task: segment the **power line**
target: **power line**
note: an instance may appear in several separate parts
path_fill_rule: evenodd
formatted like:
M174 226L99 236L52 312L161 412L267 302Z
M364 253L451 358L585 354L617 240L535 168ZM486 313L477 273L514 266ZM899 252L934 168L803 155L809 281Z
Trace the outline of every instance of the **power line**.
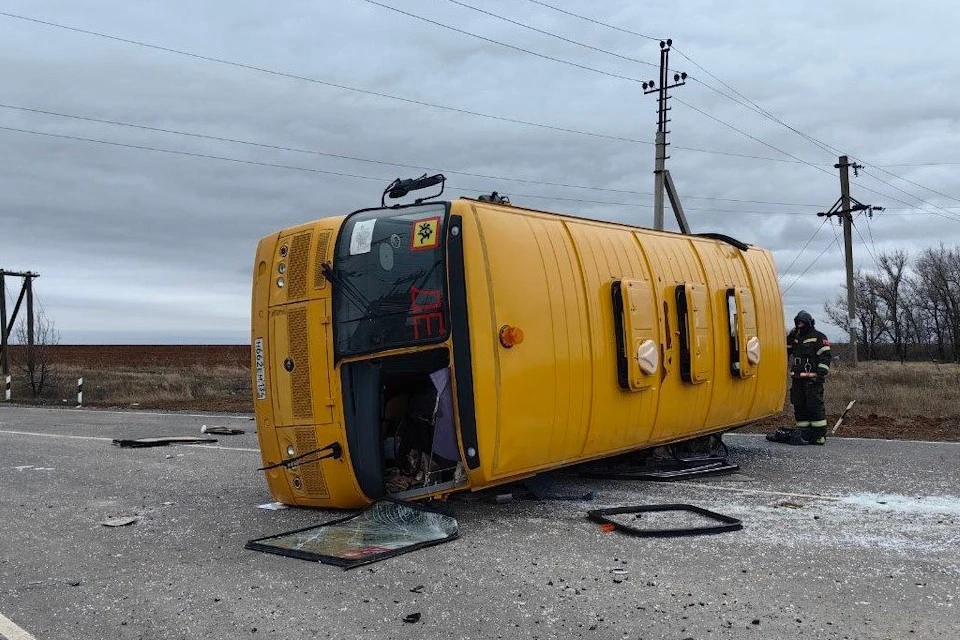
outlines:
M568 38L564 36L517 21L494 12L483 9L466 3L459 0L445 0L448 2L520 27L531 31L557 39L592 51L601 53L627 61L639 64L654 67L658 66L654 63L628 56Z
M0 103L0 108L123 127L241 145L320 156L366 163L428 171L439 171L445 173L485 179L516 182L529 184L636 195L649 196L653 193L622 189L618 189L568 183L492 175L423 165L400 163L304 148L286 146L168 128L155 127L135 123L8 104ZM743 203L806 207L815 207L820 206L815 204L698 196L686 196L691 199Z
M0 12L0 16L4 16L25 21L133 45L254 71L309 82L340 89L393 100L516 124L594 137L648 145L652 142L593 132L579 130L473 111L384 93L321 80L287 72L274 70L139 41L6 12ZM723 125L770 148L790 157L790 161L802 163L831 175L827 170L790 154L743 131L688 103L682 103L690 108ZM676 149L774 161L785 161L780 158L772 158L712 150L675 146ZM909 206L905 201L893 199ZM395 10L387 5L379 5ZM882 192L872 191L885 196ZM374 0L363 0L369 2Z
M229 162L246 165L298 171L381 182L386 182L388 178L343 172L318 169L294 165L247 160L225 156L176 150L146 145L123 143L63 134L59 134L4 126L0 126L0 131L6 131L80 142L188 157ZM565 197L552 195L531 194L511 192L511 196L528 198L624 207L651 207L635 202L616 202ZM736 209L690 208L694 211L725 213L775 215L798 215L804 212L771 212L743 211ZM467 189L479 191L484 189L450 185L454 188Z
M360 0L362 1L421 21L487 42L566 65L620 79L642 84L641 79L598 69L567 60L544 54L528 49L493 39L445 24L417 14L413 13L373 0ZM733 130L798 162L805 164L832 176L830 172L823 168L802 159L762 140L680 99L676 101L720 124ZM596 50L621 57L617 54L567 39L561 36L538 29L533 30L543 33ZM496 14L489 12L452 0L447 0L463 6L468 7L509 22L516 22Z
M231 157L169 149L151 146L116 142L90 138L10 127L0 126L0 131L14 132L58 139L90 143L108 146L180 156L228 162L238 164L296 171L381 182L385 182L388 178L319 169L294 165L247 160ZM550 195L519 193L511 191L510 195L516 197L621 207L650 207L636 202L619 202L566 197ZM734 213L740 215L807 215L803 211L758 211L734 209L700 208L692 207L687 210L708 213ZM482 191L485 189L451 185L454 188ZM788 272L805 249L806 245L787 269ZM785 272L779 277L784 278Z
M817 145L820 148L834 155L838 153L828 145L791 126L772 114L711 72L677 48L673 47L676 52L706 74L738 96L738 99L692 76L690 78L706 88L783 126ZM564 10L553 5L537 0L527 0L527 1L582 20L634 36L651 40L658 40L656 38L626 29L579 14ZM569 42L624 59L640 62L634 59L620 54L581 43L567 40ZM764 144L762 141L734 128L738 132ZM790 155L775 147L767 145L781 153ZM447 0L456 4L464 4L455 0ZM798 158L791 156L795 161L804 162ZM554 34L546 33L555 37L561 37ZM646 61L642 64L651 64ZM725 124L717 118L718 122Z
M658 38L623 28L610 24L579 14L563 9L539 0L527 0L528 2L548 8L560 13L564 14L598 25L602 26L627 34L657 42L663 38Z
M430 102L328 81L297 74L224 59L188 51L53 22L13 13L0 11L1 16L68 31L88 36L101 38L121 43L191 58L203 61L300 81L385 99L503 122L565 133L634 144L653 145L650 141L592 131L588 131L477 111ZM673 146L676 149L709 154L777 162L795 162L795 160L692 147Z
M960 161L945 161L941 162L932 162L910 163L879 164L871 165L877 168L921 167L953 166L960 166Z
M639 84L644 81L637 78L595 68L572 61L559 58L490 38L410 12L373 0L359 0L369 4L377 6L454 32L530 55L569 66L615 78L634 82Z
M919 210L933 215L937 215L945 219L960 223L960 216L954 212L939 206L928 203L920 198L898 187L890 182L869 174L865 174L877 181L896 190L908 197L918 200L924 205L931 206L942 209L943 213L934 211L930 211L892 195L861 185L860 184L859 188L884 197L904 205L910 208Z
M335 176L356 178L368 180L383 181L383 178L290 165L263 162L199 153L167 149L149 146L115 142L69 135L52 133L4 126L0 126L0 130L67 140L84 142L175 155L231 162L241 164L301 171Z
M794 127L771 113L701 65L692 58L674 47L675 51L699 69L737 96L732 96L692 76L689 77L706 88L779 124L825 151L837 155L843 155L838 149ZM623 29L614 25L560 9L554 6L538 0L528 0L528 1L595 24L643 38L654 39L649 36ZM678 102L735 131L796 160L814 166L763 141L677 98ZM871 165L891 176L946 198L959 202L957 198L930 188L917 182L902 177L885 170L877 165ZM904 191L900 191L930 206L941 208ZM863 164L873 164L854 157ZM613 55L620 55L602 49L603 52ZM829 175L829 171L821 169ZM894 185L885 183L896 189Z
M827 244L821 252L788 286L782 291L782 295L784 295L818 262L829 249L831 245L828 240Z
M868 245L866 240L853 220L851 220L851 224L853 227L864 246L865 250L867 251L871 258L875 266L879 271L879 262L876 257L873 251L872 252L869 245Z
M798 260L806 249L820 232L827 220L827 218L825 218L820 225L797 253L793 260L781 274L778 279L782 280Z
M789 157L798 162L802 163L826 174L832 177L832 173L826 169L820 166L802 159L756 137L712 115L705 111L678 98L674 98L675 101L734 131L763 145Z
M872 231L872 226L870 223L870 217L869 215L865 217L868 233L870 240L871 245L875 254L879 254L875 244L875 240Z
M874 165L869 165L876 168L882 172L908 183L945 198L960 203L960 199L945 193L925 186L919 183L901 176L897 175L885 170L878 166Z

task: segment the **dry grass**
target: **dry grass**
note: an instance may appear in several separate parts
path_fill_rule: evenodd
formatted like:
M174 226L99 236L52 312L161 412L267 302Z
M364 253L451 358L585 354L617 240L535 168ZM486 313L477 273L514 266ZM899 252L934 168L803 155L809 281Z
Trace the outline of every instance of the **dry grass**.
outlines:
M930 418L960 419L960 364L874 362L861 363L855 370L848 367L836 367L828 379L826 389L828 413L840 413L849 400L857 399L859 413L901 417L922 416Z
M83 404L93 406L137 406L144 408L184 409L230 411L252 411L250 368L233 366L163 365L136 367L87 367L72 365L57 365L57 377L44 395L44 403L74 404L76 400L76 382L81 376L84 380ZM15 377L14 398L21 401L28 397L28 391L24 380Z
M850 400L856 400L856 404L844 422L838 434L848 436L947 441L960 441L960 364L880 362L863 362L855 369L836 365L826 382L825 395L828 423L832 427ZM783 413L744 428L748 432L768 431L777 426L793 425L793 416L788 392Z
M858 403L844 424L842 434L870 437L905 438L936 440L960 440L960 364L865 362L855 369L837 364L827 381L826 394L828 420L832 425L851 399ZM183 359L190 355L188 347L176 351L177 361L133 365L98 362L87 366L59 363L57 378L43 399L44 403L76 403L76 378L84 377L84 405L102 406L250 412L252 408L250 367L225 364L197 365ZM783 413L744 429L748 431L765 431L775 426L792 424L792 410L786 397ZM30 398L22 376L14 376L14 399L21 402Z

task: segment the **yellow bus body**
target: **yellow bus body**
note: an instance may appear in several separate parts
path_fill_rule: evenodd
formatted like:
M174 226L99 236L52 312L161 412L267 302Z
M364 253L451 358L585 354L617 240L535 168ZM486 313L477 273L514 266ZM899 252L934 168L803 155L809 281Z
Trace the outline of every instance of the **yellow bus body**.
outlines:
M442 235L446 246L446 278L450 285L449 334L442 341L337 359L333 329L336 286L324 276L323 263L335 265L334 251L348 216L327 218L270 235L259 242L254 270L252 318L254 404L263 463L267 467L336 442L342 444L341 456L267 469L266 479L274 499L292 505L343 508L361 507L386 494L382 486L362 487L359 460L351 438L364 430L348 426L342 369L362 361L444 350L448 353L460 463L464 473L456 483L424 488L416 498L485 488L571 464L726 431L779 412L785 392L785 347L780 290L770 252L717 239L657 231L460 198L445 204ZM507 348L500 340L505 326L522 330L522 341ZM457 289L464 304L455 305Z

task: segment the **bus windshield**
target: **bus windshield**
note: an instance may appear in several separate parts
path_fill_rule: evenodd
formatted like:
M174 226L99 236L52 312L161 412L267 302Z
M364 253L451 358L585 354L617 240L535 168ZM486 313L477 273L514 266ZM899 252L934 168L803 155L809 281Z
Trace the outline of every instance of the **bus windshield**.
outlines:
M446 223L446 208L442 203L393 210L383 209L358 212L347 218L338 241L331 277L334 289L333 306L334 331L337 358L411 345L441 341L446 338L448 329L443 236Z

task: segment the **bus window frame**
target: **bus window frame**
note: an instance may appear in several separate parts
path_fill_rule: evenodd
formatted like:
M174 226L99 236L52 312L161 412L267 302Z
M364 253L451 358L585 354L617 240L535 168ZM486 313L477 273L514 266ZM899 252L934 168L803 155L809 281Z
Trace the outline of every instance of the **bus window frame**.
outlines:
M426 201L388 207L369 207L353 211L345 217L340 226L334 245L331 265L335 270L337 257L348 223L356 215L373 211L394 212L401 212L405 209L443 205L442 223L441 227L443 240L440 245L443 279L446 289L441 312L445 315L444 332L433 339L420 341L413 341L393 344L389 346L343 354L339 346L339 330L335 312L335 303L339 303L337 288L333 283L331 298L331 317L334 367L345 360L368 357L379 353L405 349L431 348L449 341L452 331L452 313L449 298L450 293L449 260L445 227L449 226L451 203L447 201Z

